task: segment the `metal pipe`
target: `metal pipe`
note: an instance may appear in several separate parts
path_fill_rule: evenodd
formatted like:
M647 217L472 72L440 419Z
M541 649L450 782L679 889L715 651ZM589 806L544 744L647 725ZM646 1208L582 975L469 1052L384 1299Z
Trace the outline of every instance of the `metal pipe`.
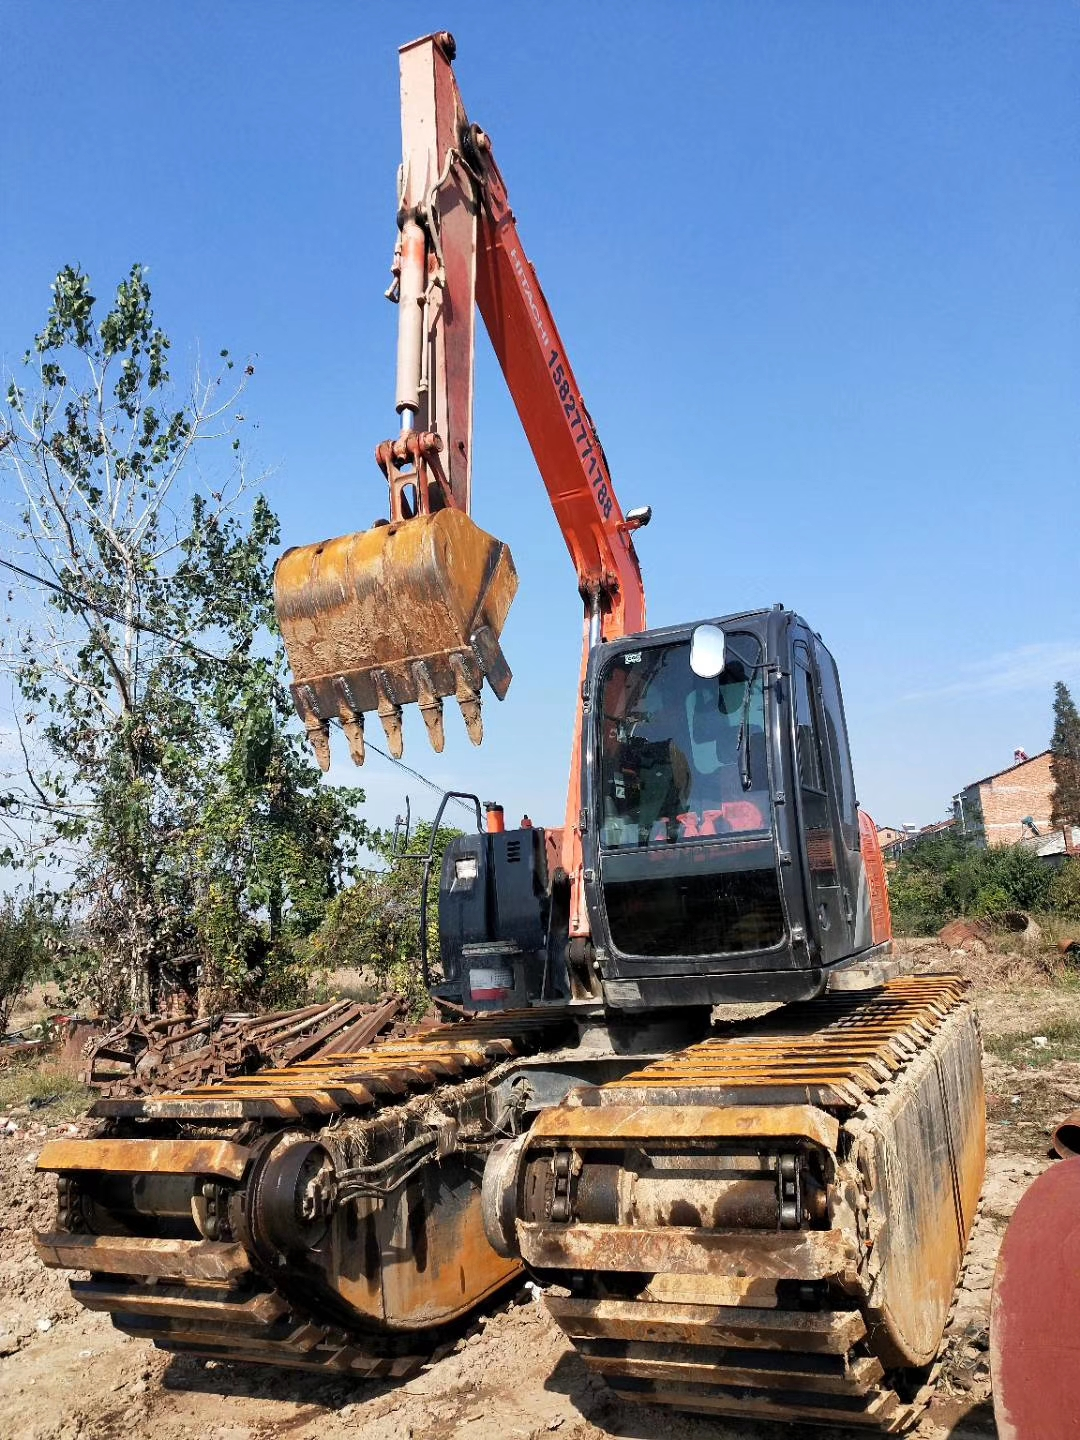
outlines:
M601 642L601 604L599 588L591 596L589 619L589 645L590 651Z
M414 217L404 220L401 231L396 400L396 410L402 415L403 429L409 429L420 410L420 388L424 335L424 297L426 289L427 243L423 228Z
M469 800L474 803L477 832L482 834L481 802L477 796L468 792L458 792L446 791L443 796L433 823L427 853L425 857L421 889L420 918L420 948L421 972L425 990L430 993L431 981L427 942L427 923L429 882L434 860L436 843L445 809L451 799Z

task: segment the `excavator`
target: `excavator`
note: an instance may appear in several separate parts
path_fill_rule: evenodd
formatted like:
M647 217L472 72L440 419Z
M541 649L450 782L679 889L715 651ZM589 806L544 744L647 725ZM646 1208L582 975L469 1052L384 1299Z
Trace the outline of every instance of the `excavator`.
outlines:
M98 1134L48 1143L37 1164L58 1176L58 1218L35 1242L46 1264L79 1270L72 1292L123 1330L177 1353L370 1377L413 1374L479 1306L529 1274L586 1365L627 1401L723 1415L902 1431L926 1405L981 1186L985 1144L980 1042L972 1003L959 977L903 974L892 956L886 880L873 824L857 802L837 667L819 634L782 605L649 630L635 538L651 511L620 508L604 450L517 227L487 133L468 121L453 74L454 40L444 31L400 50L403 150L391 297L398 304L397 433L375 451L389 490L389 516L364 531L287 551L276 566L275 597L299 716L324 770L335 725L358 763L365 759L365 717L376 714L391 755L401 756L405 706L417 706L434 749L445 745L444 700L456 700L471 740L481 742L483 685L503 699L512 681L500 638L517 582L511 552L471 519L472 384L476 310L482 316L570 554L582 607L583 652L563 823L507 828L501 807L463 795L477 828L452 840L440 864L438 953L418 957L443 1023L404 1038L175 1094L97 1100Z

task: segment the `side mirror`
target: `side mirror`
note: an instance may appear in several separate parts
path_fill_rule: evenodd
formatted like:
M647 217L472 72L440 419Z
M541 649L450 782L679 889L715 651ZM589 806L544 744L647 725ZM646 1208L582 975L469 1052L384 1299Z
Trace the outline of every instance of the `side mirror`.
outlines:
M702 624L695 629L692 636L689 662L692 672L701 678L714 678L722 673L726 665L725 642L725 633L721 627L711 624Z

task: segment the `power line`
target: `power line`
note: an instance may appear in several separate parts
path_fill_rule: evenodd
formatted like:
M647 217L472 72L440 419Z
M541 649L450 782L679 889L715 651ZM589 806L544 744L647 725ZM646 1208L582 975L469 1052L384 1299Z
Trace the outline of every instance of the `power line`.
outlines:
M446 793L445 788L422 774L402 761L390 755L365 737L365 749L370 749L441 796ZM453 802L472 815L472 808L464 801L451 797ZM341 721L337 717L333 717L333 723L341 725Z
M60 595L76 606L90 610L116 623L127 625L140 632L148 633L185 648L202 658L225 666L231 666L236 663L235 659L215 655L202 649L191 642L135 619L128 619L109 607L104 606L57 583L0 557L1 566L27 580ZM367 747L441 796L446 792L444 788L408 765L385 752L368 740ZM471 814L470 807L462 800L453 801Z
M81 609L88 609L101 616L140 632L150 634L187 649L202 658L228 667L236 662L232 659L213 654L200 648L192 642L159 629L139 620L122 616L117 611L76 593L57 583L23 568L7 560L0 558L0 566L26 579L63 597Z

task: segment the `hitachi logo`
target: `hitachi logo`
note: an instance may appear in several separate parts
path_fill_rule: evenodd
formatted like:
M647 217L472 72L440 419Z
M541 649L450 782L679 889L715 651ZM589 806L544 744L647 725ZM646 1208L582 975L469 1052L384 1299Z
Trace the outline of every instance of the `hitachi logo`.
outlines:
M515 247L510 254L529 308L533 316L542 340L545 345L550 344L550 339L523 264L518 252Z

